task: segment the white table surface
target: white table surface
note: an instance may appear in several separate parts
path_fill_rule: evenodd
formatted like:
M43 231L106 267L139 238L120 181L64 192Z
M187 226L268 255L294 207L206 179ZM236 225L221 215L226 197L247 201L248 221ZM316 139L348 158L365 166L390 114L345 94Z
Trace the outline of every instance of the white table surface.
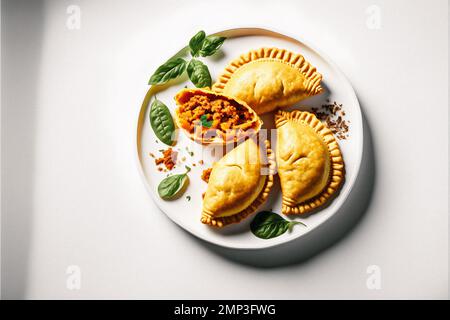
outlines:
M448 298L448 1L319 1L278 1L268 0L242 1L90 1L2 1L2 298L82 298L271 299L354 298L358 299L407 298ZM148 78L167 53L175 53L199 28L211 32L241 26L258 26L298 34L332 58L348 77L357 92L366 120L364 161L356 189L339 215L308 241L263 252L236 252L208 245L183 231L158 210L148 194L138 172L135 154L135 127L140 104L147 89ZM68 30L66 8L73 4L81 9L81 30ZM67 289L67 267L77 265L81 271L81 289ZM377 265L381 273L381 288L373 291L367 287L367 267ZM366 8L375 4L380 11L381 24L379 29L368 28Z

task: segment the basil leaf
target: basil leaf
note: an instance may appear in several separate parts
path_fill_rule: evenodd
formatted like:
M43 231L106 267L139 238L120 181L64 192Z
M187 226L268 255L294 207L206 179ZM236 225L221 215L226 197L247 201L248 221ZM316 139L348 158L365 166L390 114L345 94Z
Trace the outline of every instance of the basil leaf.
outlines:
M201 50L199 52L201 56L205 57L210 56L217 52L218 50L222 45L226 39L225 37L213 36L208 36L203 42Z
M180 191L182 191L188 180L188 177L186 173L180 174L169 176L162 180L158 186L158 193L161 198L165 200L171 200L176 198L180 195Z
M175 126L172 117L168 108L164 103L159 100L155 98L151 106L150 113L150 120L151 126L156 136L164 143L170 146L174 144L174 136Z
M301 222L297 221L290 221L286 220L278 214L271 212L267 211L263 211L258 213L251 223L250 228L253 234L258 237L264 239L269 239L277 237L283 234L290 228L297 224L301 224L307 226Z
M205 127L210 128L212 125L212 121L208 121L206 115L202 115L200 118L201 123L203 127Z
M165 63L159 67L151 77L149 81L149 85L158 85L163 84L169 81L169 80L174 79L180 76L186 70L186 66L187 62L182 58L172 58Z
M211 82L212 82L210 73L207 66L200 61L195 59L192 59L189 63L187 67L187 72L190 79L195 86L199 88L207 87L211 87Z
M200 50L201 49L206 36L204 30L200 31L195 35L193 36L189 42L190 52L191 50L191 55L194 57L198 56L198 54Z

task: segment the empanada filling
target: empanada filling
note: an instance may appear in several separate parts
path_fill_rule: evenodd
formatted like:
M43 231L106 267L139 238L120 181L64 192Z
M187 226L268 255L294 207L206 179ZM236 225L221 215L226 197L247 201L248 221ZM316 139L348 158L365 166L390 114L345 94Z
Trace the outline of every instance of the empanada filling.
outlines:
M257 123L255 120L255 115L250 112L249 109L243 106L236 101L219 96L209 95L198 95L193 95L185 102L180 105L178 111L179 120L181 127L190 133L194 133L201 128L201 132L212 130L216 130L228 134L232 131L240 130L257 129Z

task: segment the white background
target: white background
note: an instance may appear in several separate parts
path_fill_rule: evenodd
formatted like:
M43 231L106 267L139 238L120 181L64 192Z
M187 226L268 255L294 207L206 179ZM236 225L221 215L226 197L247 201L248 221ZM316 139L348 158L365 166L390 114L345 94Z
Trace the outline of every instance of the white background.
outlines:
M1 118L2 162L2 298L167 298L182 299L211 298L294 299L331 298L448 298L448 5L447 1L311 1L173 1L73 1L2 1L2 113ZM323 230L321 237L312 238L315 249L304 255L292 246L266 252L231 252L203 243L176 226L152 203L138 172L135 154L135 127L140 104L148 88L146 84L151 73L169 54L176 53L199 28L211 32L242 26L257 26L297 34L331 57L349 78L359 98L366 121L364 161L357 189L347 204L348 214ZM81 267L81 290L70 290L66 288L67 268L70 264ZM369 290L366 285L367 267L377 264L381 271L381 290ZM74 4L81 8L81 30L68 30L66 7ZM380 29L368 29L366 9L371 5L378 5L381 15ZM329 236L334 244L330 246L324 241Z

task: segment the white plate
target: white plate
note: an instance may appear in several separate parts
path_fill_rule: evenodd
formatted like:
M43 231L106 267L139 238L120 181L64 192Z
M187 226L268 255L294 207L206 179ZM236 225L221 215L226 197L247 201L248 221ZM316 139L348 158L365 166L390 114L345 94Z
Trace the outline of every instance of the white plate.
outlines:
M252 49L274 46L291 50L300 53L322 73L325 93L303 101L293 108L320 107L328 99L342 104L350 124L349 139L339 141L346 167L346 180L338 196L326 207L316 213L303 218L295 217L305 223L308 227L295 226L293 230L273 239L265 240L256 237L249 231L249 224L253 217L250 217L239 224L228 226L222 229L212 228L200 222L202 195L208 185L200 179L203 170L211 166L216 159L200 145L193 142L180 132L175 150L179 151L178 160L186 156L186 162L193 170L189 173L190 183L183 197L173 201L165 201L159 198L157 191L158 184L168 174L157 170L154 160L149 154L160 155L158 150L168 148L162 142L158 141L151 128L149 121L149 102L155 92L155 88L149 91L144 100L139 116L137 130L137 148L140 170L150 193L158 206L167 216L180 226L194 235L206 241L229 248L248 249L266 248L288 242L300 237L311 231L335 214L348 196L357 177L362 157L363 141L362 117L360 107L353 88L339 69L325 56L302 41L268 30L257 28L239 28L218 33L228 37L221 49L222 54L204 59L208 66L214 81L231 60ZM157 97L165 103L173 113L176 106L173 98L177 92L186 86L194 87L187 79L183 79L174 84L158 89ZM270 209L277 213L281 212L281 194L278 181L272 190L270 199L258 210ZM269 115L262 118L267 128L273 128L273 117ZM171 172L176 173L184 172L184 164L178 166ZM161 54L161 64L171 56ZM192 158L188 153L186 147L195 154ZM197 163L200 159L204 159L204 166ZM187 54L185 47L178 54ZM191 201L186 199L189 194Z

